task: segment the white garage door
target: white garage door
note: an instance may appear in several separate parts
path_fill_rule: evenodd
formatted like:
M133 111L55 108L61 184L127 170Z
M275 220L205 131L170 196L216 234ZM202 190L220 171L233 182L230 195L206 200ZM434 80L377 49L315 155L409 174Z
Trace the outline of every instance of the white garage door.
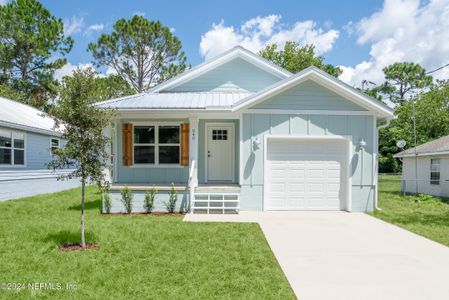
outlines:
M276 139L268 139L266 167L266 204L268 210L340 210L344 208L347 172L346 161L347 144L344 140L314 139Z

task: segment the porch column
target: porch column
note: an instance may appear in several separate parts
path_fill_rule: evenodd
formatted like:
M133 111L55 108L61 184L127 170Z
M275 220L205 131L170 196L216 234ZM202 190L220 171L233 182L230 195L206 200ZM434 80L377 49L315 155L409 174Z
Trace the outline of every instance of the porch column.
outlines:
M189 157L189 170L191 170L193 160L195 163L193 170L193 174L192 181L193 186L198 186L198 152L199 144L198 146L199 141L198 134L198 127L199 121L197 117L190 117L189 120L190 126Z
M105 147L105 152L106 150L107 155L105 158L105 162L106 166L104 170L103 169L104 178L104 182L107 183L112 184L113 182L111 175L112 171L112 146L113 138L112 140L113 133L113 129L111 125L109 125L102 130L103 136L107 137L109 140Z

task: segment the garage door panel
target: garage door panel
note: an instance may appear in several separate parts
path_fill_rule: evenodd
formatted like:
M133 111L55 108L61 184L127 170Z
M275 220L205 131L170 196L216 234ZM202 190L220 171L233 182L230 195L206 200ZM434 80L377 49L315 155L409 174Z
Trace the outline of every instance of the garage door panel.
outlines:
M278 140L268 141L266 169L267 185L268 209L279 210L339 210L342 197L342 180L345 174L341 171L345 168L346 146L342 141L324 141L290 140Z

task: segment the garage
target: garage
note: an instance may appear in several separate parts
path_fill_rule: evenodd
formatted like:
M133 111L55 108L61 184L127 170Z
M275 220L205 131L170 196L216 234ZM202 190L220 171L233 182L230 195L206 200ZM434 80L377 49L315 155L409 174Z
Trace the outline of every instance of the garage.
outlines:
M348 141L343 138L273 138L267 138L265 178L265 206L267 210L348 210L348 165L347 161L348 153Z

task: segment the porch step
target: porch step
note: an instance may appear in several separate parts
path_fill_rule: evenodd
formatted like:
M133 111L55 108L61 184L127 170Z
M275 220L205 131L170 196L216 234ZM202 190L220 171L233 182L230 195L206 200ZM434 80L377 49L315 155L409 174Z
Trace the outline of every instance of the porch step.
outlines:
M204 189L197 188L194 194L194 198L192 202L192 213L199 214L238 214L240 208L239 203L240 187L234 190L230 189L224 192L222 191L209 191L205 192Z
M240 185L236 184L212 184L214 185L208 184L200 184L199 186L195 188L195 192L200 193L240 193L241 187Z

